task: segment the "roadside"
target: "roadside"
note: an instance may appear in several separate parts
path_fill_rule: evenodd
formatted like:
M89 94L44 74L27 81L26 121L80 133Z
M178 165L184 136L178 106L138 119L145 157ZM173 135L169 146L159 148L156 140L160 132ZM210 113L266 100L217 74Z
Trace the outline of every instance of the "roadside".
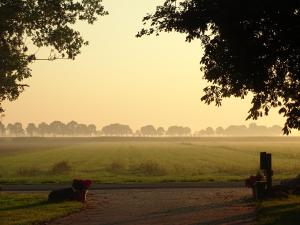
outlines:
M164 183L142 184L93 184L90 190L111 190L134 189L183 189L204 188L240 188L244 187L244 182L201 182L197 183L193 182L186 182L184 183ZM47 191L68 187L72 184L36 184L30 185L5 184L1 185L2 191Z
M299 225L300 223L300 197L298 196L289 196L289 198L279 199L275 199L267 201L264 201L260 203L257 203L257 215L258 213L257 225Z
M0 192L0 225L27 225L40 224L46 221L50 221L54 219L69 215L69 214L77 212L83 209L84 205L78 202L66 202L54 204L47 204L47 194L43 192L44 193L18 193Z

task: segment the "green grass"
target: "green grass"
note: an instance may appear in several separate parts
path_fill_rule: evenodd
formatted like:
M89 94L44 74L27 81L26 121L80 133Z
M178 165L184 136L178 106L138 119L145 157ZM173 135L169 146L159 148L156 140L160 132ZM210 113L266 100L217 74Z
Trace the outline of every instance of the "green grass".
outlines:
M43 193L30 194L26 194L8 193L0 192L0 225L27 225L40 224L69 214L80 210L83 206L83 204L78 202L68 202L53 204L47 204L47 194Z
M162 182L209 181L232 181L243 180L251 174L255 174L258 168L260 151L267 151L273 153L273 167L275 174L274 179L293 177L299 174L300 168L300 138L178 138L86 138L13 138L0 139L0 183L50 183L57 182L66 183L75 178L88 178L100 183ZM56 165L65 161L67 169L54 173Z
M291 196L287 199L277 200L273 200L265 201L261 203L258 203L258 221L257 225L299 225L300 217L300 197L298 196Z

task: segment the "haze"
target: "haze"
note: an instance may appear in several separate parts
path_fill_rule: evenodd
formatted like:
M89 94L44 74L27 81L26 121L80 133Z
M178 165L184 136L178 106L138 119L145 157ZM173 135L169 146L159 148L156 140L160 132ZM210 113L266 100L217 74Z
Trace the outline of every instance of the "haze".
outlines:
M254 121L245 121L250 104L250 100L230 99L224 102L223 107L208 106L201 102L202 90L207 84L202 78L199 61L202 53L200 42L185 43L185 37L174 33L138 39L134 37L142 26L142 18L147 12L151 12L164 0L149 0L145 1L133 0L105 0L104 4L111 15L99 19L93 26L78 24L79 29L90 45L82 49L82 54L74 61L37 62L32 67L34 76L26 82L30 85L17 101L4 104L6 117L2 121L6 123L19 121L25 124L31 122L37 123L58 120L65 122L73 120L84 123L95 123L98 127L117 122L129 125L135 129L147 124L152 124L156 126L185 125L197 130L210 126L214 127L221 126L225 127L232 124L248 124ZM284 120L275 110L269 117L258 120L257 124L269 126L276 124L283 126ZM44 49L38 53L42 56L49 54L49 49Z

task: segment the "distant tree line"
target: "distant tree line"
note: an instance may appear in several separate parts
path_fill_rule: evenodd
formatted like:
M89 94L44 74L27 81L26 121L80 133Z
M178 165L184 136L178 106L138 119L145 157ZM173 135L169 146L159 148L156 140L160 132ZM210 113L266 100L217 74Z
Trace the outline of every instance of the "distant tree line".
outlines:
M44 122L37 125L33 123L29 123L25 128L20 122L10 123L6 126L0 121L0 136L11 136L20 137L24 136L35 137L45 137L50 136L54 137L69 136L73 137L80 136L126 136L149 137L158 137L169 136L173 137L204 136L278 136L282 134L282 128L276 125L271 127L259 126L254 123L250 124L248 127L243 125L238 126L232 125L226 128L220 127L214 129L210 127L193 133L189 127L177 126L169 126L166 130L162 127L157 128L152 125L147 125L142 127L134 132L129 125L125 125L117 123L104 126L101 130L97 130L96 124L88 124L77 123L76 121L72 121L66 124L60 121L54 121L48 124Z
M217 127L215 130L211 127L204 129L194 133L194 136L277 136L282 135L282 127L275 125L271 127L261 126L254 124L256 123L251 123L248 127L244 125L233 125L229 126L226 128L221 127Z
M10 123L6 126L0 122L0 136L14 136L18 137L27 136L42 136L40 137L47 136L91 136L96 135L96 126L93 124L85 125L87 124L82 124L72 121L66 124L60 121L54 121L49 124L43 122L37 125L33 123L29 123L26 127L23 127L22 123L17 122L15 123Z

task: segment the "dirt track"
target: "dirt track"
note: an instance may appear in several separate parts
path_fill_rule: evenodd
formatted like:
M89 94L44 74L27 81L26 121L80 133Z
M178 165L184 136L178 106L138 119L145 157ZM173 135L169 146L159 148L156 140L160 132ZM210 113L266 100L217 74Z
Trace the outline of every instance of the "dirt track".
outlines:
M89 193L89 199L85 210L79 213L60 219L49 224L50 225L151 225L222 225L226 224L235 225L251 225L255 224L255 210L254 206L245 200L250 197L250 190L243 188L189 188L171 189L165 188L163 189L132 189L110 190L94 190Z

